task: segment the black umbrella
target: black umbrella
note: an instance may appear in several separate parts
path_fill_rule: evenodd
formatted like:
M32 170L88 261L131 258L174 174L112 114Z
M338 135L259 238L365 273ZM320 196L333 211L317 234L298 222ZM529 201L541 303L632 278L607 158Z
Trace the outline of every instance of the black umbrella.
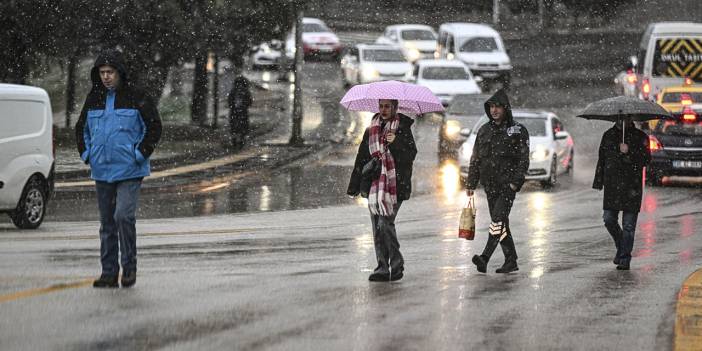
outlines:
M621 96L604 99L590 103L577 117L588 119L593 119L610 121L615 122L622 119L628 119L634 121L645 121L655 119L670 119L673 117L664 108L657 104L649 101L631 97ZM622 141L624 137L624 125L623 123L622 134Z

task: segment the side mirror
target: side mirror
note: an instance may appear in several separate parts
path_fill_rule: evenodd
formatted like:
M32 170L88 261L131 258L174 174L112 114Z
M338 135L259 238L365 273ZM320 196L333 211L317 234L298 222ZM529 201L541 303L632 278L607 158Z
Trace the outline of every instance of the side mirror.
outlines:
M560 132L556 132L555 136L554 134L554 139L557 140L563 140L568 138L569 137L569 133L565 131L558 131Z
M460 135L464 137L469 137L471 132L471 129L469 128L462 128L459 132Z

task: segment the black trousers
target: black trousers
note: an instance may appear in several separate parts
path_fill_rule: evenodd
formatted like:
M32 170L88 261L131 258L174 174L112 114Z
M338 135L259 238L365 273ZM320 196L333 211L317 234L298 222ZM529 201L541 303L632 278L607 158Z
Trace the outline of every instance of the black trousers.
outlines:
M487 196L489 210L492 222L504 222L509 231L509 216L515 198L516 192L513 191L508 184L501 186L497 186L485 187L486 196Z

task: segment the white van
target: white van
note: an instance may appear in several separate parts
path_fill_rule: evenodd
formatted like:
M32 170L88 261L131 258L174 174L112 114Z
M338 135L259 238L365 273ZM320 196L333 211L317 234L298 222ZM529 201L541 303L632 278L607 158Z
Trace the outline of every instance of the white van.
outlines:
M493 82L501 83L503 87L509 88L512 68L511 62L499 33L487 25L470 23L445 23L440 26L437 50L439 58L461 60L469 67L474 76L479 77L489 87Z
M45 214L47 202L53 191L54 157L51 104L47 92L41 88L10 84L0 84L0 212L7 212L15 225L23 229L35 229L42 223Z
M437 44L437 35L433 28L427 25L411 24L389 25L384 30L383 35L375 41L379 44L390 45L400 49L408 61L413 63L420 59L430 59L434 58Z
M643 35L637 55L638 89L639 98L656 102L656 96L666 87L683 85L687 77L695 84L702 84L702 23L682 22L661 22L649 24Z

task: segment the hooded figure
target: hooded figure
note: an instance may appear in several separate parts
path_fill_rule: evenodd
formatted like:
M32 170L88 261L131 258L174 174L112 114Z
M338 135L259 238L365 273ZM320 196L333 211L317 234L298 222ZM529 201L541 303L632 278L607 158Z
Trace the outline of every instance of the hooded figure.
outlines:
M250 90L250 82L244 77L240 75L234 79L231 90L228 96L230 133L234 141L239 146L243 146L244 138L249 132L249 123L248 110L252 103L252 98Z
M521 188L525 180L525 175L529 166L529 134L525 127L513 120L510 103L507 96L503 90L499 90L485 102L485 111L490 120L478 130L469 167L469 174L464 185L470 197L479 183L484 186L487 198L492 223L490 227L488 240L482 254L474 256L472 260L479 272L485 273L490 258L499 242L505 257L505 264L495 272L500 273L507 273L518 270L516 250L509 226L509 221L508 217L516 194Z
M116 287L119 273L118 251L121 251L122 287L132 286L136 279L136 242L135 215L142 178L150 174L149 158L160 138L162 128L159 114L153 99L144 92L133 87L130 83L125 63L120 52L115 50L108 50L98 56L91 71L92 88L87 97L75 128L77 149L82 160L91 167L91 178L95 180L101 224L100 230L102 275L93 283L94 287Z
M612 237L617 251L613 261L619 270L629 270L637 219L641 205L643 189L643 169L649 163L651 158L648 146L649 141L647 134L636 128L631 121L624 122L620 121L603 134L599 150L599 156L592 188L600 190L604 189L603 206L603 218L606 228ZM622 123L627 123L624 132L624 139L622 143ZM622 226L619 225L619 214L622 210Z

